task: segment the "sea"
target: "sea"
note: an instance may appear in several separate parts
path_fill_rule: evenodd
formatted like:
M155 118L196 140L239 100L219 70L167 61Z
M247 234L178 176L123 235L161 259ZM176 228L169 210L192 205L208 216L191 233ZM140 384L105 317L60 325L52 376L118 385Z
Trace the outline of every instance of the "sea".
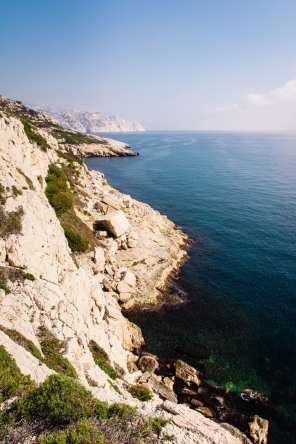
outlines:
M134 319L142 329L146 342L146 349L165 359L172 357L183 347L201 348L205 352L203 361L206 380L213 385L224 386L234 390L254 388L270 398L275 411L270 420L269 444L296 443L296 200L296 133L275 133L146 131L142 133L111 133L99 135L116 139L130 144L132 150L140 153L139 157L109 158L93 158L84 160L88 168L103 172L110 185L140 201L146 202L176 223L192 240L188 250L188 258L171 284L170 292L182 294L185 302L179 305L167 304L155 310L141 310Z

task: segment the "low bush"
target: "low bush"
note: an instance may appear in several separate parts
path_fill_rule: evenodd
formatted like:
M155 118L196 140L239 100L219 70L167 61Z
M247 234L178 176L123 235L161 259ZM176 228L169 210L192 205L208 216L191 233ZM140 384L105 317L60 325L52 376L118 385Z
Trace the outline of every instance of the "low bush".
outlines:
M35 385L31 380L29 376L23 375L17 366L15 361L8 353L3 346L0 345L0 404L7 399L18 395L22 395L33 389Z
M2 418L2 422L9 421L17 421L24 417L34 419L45 419L49 421L53 424L63 424L68 423L72 420L76 421L82 418L86 418L96 416L96 408L97 404L93 398L92 394L88 391L80 384L72 379L61 375L52 375L35 390L16 400L4 413Z
M108 412L108 416L110 417L113 416L117 416L122 417L126 415L138 415L138 412L136 408L131 406L127 404L121 403L113 403L110 407Z
M65 159L70 163L76 162L81 165L83 165L83 160L78 156L67 152L63 152L59 150L57 150L57 152L58 156Z
M14 185L12 185L12 191L15 196L18 195L22 195L22 191L21 190L17 190L19 189Z
M20 118L20 119L24 127L24 131L28 138L30 142L36 142L38 146L43 150L41 151L47 151L47 149L51 149L51 147L48 143L46 139L37 132L33 126L28 120L23 117Z
M70 426L67 430L63 431L56 432L46 437L39 437L39 444L73 444L77 443L82 444L104 444L104 438L102 432L97 428L92 425L90 421L85 421L83 422L79 422L75 425Z
M6 327L0 326L0 330L1 330L6 334L16 343L22 346L34 356L41 361L43 360L42 355L40 351L34 344L31 340L29 340L20 333L15 330L4 328Z
M23 207L21 206L20 205L16 211L9 212L5 212L1 206L0 209L0 237L6 238L5 237L11 234L16 234L20 232L22 228L22 218L24 214Z
M20 174L24 177L30 189L30 190L34 190L34 186L32 181L29 177L25 175L23 171L19 168L16 168L19 173Z
M54 165L50 165L45 180L47 184L45 192L50 204L54 209L58 217L59 217L69 209L72 208L73 205L70 193L67 184L68 179L66 175L58 168Z
M62 225L62 226L64 230L65 236L68 242L69 248L70 246L71 251L78 251L82 252L87 250L89 245L88 241L82 238L82 236L77 232L72 229L68 226L66 225Z
M0 204L3 205L6 203L5 190L4 186L0 183Z
M2 284L4 283L0 284L0 289L4 290L4 291L6 295L11 293L11 292L7 286L5 285L7 284Z
M110 378L114 380L118 378L122 380L122 378L114 369L110 364L110 362L109 358L107 354L94 340L90 340L89 344L89 348L93 356L95 362Z
M153 397L152 393L147 389L139 385L133 385L135 386L131 386L128 390L132 397L139 399L141 401L150 401Z
M44 325L39 328L39 336L41 348L44 355L44 363L50 368L69 377L77 378L77 374L74 368L67 358L62 356L61 351L64 347L64 343L56 338Z
M37 279L34 277L35 276L29 273L26 273L25 275L25 279L32 281L34 281Z

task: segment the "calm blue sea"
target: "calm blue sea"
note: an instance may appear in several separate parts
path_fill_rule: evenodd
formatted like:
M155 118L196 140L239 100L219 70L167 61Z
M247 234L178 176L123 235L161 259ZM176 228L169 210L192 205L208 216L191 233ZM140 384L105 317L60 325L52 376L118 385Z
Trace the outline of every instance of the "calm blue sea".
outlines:
M204 347L211 357L205 363L207 381L237 389L254 387L270 396L280 415L275 422L288 434L280 438L273 438L273 442L296 442L294 434L296 409L296 240L296 134L201 132L147 132L104 135L129 143L133 150L140 153L139 157L107 159L86 159L88 168L102 171L111 185L139 200L146 202L166 215L183 229L195 242L189 251L189 260L185 263L175 284L187 293L188 303L178 308L168 309L163 313L140 318L138 322L143 329L148 348L165 357L171 356L176 348L186 345Z

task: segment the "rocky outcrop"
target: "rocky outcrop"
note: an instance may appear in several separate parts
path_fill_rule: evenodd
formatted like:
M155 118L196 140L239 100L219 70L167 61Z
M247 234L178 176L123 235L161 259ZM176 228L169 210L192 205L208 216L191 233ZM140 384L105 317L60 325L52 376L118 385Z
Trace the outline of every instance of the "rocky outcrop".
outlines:
M130 121L114 116L107 116L99 112L72 111L62 112L50 111L38 106L32 106L36 111L43 112L62 126L66 128L81 132L93 133L100 132L125 132L146 131L141 124L135 121Z
M50 147L46 151L33 140L29 140L19 119L1 109L0 114L0 217L0 256L1 278L6 275L6 282L1 283L0 298L0 343L15 360L23 374L29 375L38 384L54 371L37 359L21 345L17 344L5 333L9 330L16 331L33 343L38 350L42 350L39 330L42 325L63 344L62 354L73 366L81 383L99 399L111 402L124 402L137 407L140 413L146 417L160 416L170 420L165 430L168 435L174 435L173 442L188 444L195 442L227 444L250 443L249 438L229 425L225 426L214 422L197 411L170 401L176 401L173 378L153 374L157 363L156 359L142 359L144 373L136 367L144 341L140 329L124 317L121 311L122 306L156 300L159 286L163 285L168 275L177 265L185 253L182 249L188 238L171 222L148 206L120 193L109 186L101 173L88 171L86 167L72 160L67 169L71 172L76 171L75 181L67 182L67 189L73 189L73 210L63 219L58 219L45 194L46 178L49 166L54 164L58 170L62 168L60 148L56 139L45 130L36 130L47 142ZM89 250L73 254L70 250L61 223L74 221L89 238ZM116 379L115 387L109 381L109 377L95 362L90 346L92 340L108 354L108 362L124 376L124 380ZM113 234L101 229L93 231L97 219L118 212L123 212L128 223L122 233ZM127 389L131 384L138 383L140 378L147 378L146 383L155 391L152 401L144 403L132 397ZM189 380L197 375L186 367Z

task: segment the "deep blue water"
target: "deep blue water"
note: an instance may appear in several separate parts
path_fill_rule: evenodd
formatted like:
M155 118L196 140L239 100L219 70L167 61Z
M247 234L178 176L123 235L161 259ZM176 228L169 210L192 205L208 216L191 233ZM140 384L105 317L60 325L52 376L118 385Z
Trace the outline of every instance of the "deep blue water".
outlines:
M203 345L211 356L207 366L207 379L213 383L239 389L254 387L268 395L288 422L281 422L279 427L286 430L293 428L296 412L296 227L296 134L197 132L146 132L105 135L130 144L133 150L140 153L140 157L99 159L86 159L88 168L102 171L111 185L139 200L146 202L166 215L183 229L196 242L189 252L189 259L182 268L177 284L187 291L189 304L166 311L161 320L144 317L140 323L150 349L164 356L172 355L177 345ZM273 442L296 442L292 435L274 439Z

